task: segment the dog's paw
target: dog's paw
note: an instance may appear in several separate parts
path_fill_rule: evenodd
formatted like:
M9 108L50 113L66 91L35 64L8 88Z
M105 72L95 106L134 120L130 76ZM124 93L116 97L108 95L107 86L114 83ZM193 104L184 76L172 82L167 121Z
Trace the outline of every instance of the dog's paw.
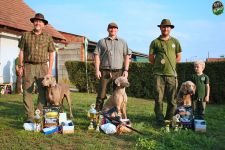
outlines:
M70 114L70 119L74 118L72 114Z

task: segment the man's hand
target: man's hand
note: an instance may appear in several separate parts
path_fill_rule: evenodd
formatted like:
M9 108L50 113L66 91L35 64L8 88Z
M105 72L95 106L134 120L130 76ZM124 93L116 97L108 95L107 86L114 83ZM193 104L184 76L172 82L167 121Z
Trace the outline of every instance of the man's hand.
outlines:
M98 70L96 70L96 78L98 79L102 78L100 77L102 76L100 71Z
M22 77L23 75L23 67L19 67L18 70L18 76Z
M205 98L205 102L208 103L209 103L209 96L206 96Z
M123 76L127 78L128 78L128 71L123 71Z
M48 74L46 74L51 76L52 74L52 70L48 70Z

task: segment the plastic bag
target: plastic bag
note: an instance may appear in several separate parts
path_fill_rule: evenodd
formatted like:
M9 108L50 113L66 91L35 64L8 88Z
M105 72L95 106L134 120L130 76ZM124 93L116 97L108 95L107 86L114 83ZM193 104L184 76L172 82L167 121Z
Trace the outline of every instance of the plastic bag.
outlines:
M23 126L26 131L34 131L34 124L32 123L24 123Z
M117 132L116 126L115 125L111 123L106 123L108 124L104 124L99 127L107 134L113 134Z

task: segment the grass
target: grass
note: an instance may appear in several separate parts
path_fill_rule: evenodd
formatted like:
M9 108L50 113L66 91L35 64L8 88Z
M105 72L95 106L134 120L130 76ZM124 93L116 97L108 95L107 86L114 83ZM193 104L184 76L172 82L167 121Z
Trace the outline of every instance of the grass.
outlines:
M30 132L23 130L24 112L22 99L22 95L4 95L0 97L0 145L1 149L41 149L46 150L51 149L55 150L60 149L82 149L86 150L113 149L154 149L158 150L162 149L196 150L209 150L214 149L219 150L225 149L224 141L225 141L225 105L208 105L206 113L207 129L207 133L197 133L190 130L182 130L178 132L164 133L163 130L157 127L154 120L154 113L153 109L154 105L154 101L148 100L128 97L128 110L127 108L128 117L132 122L132 126L144 133L144 135L140 135L134 132L122 135L107 135L103 133L97 133L93 131L88 131L87 128L89 124L87 117L87 111L92 103L95 103L95 94L77 93L72 93L74 121L75 125L75 134L66 135L58 134L45 135L41 133ZM37 96L34 94L34 101L36 101ZM68 104L64 104L65 108Z

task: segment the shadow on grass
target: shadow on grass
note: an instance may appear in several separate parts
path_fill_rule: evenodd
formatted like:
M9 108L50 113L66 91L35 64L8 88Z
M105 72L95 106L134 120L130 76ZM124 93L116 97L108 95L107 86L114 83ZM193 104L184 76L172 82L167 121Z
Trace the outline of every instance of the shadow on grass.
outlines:
M156 121L155 119L155 115L151 114L153 115L139 115L129 114L129 117L132 122L138 124L143 123L144 125L144 127L148 128L161 129L162 126L159 126Z
M83 130L87 130L89 123L90 123L88 118L87 117L87 112L83 109L81 108L77 108L79 109L73 110L74 118L73 120L75 124L75 127L80 129Z
M7 119L5 122L1 122L4 124L10 127L18 129L22 129L22 127L24 119L24 112L23 103L16 101L10 101L8 102L0 102L0 107L1 105L2 109L0 109L0 116L4 118L8 118Z

